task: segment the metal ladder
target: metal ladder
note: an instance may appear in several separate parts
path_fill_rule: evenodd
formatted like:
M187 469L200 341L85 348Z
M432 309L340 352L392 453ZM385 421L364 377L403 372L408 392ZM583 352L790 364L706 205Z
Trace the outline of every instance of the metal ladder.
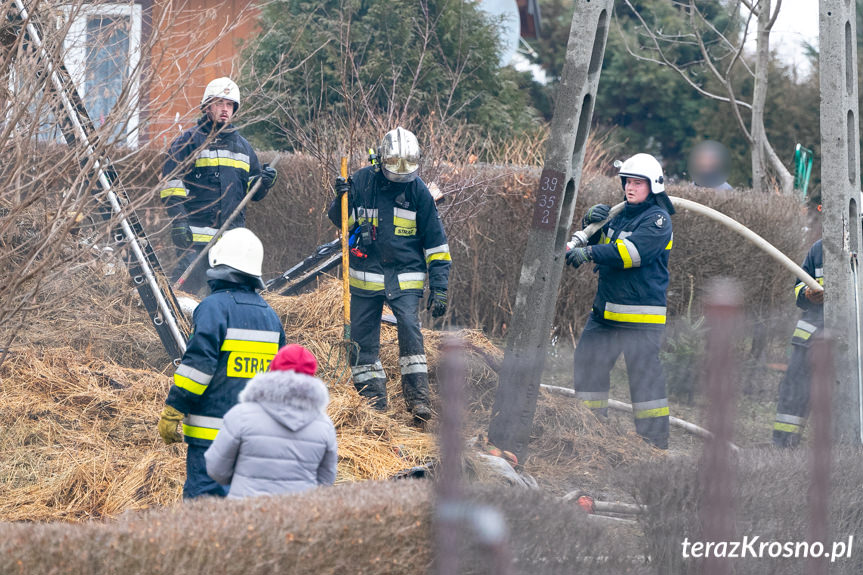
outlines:
M186 348L190 330L167 278L141 223L134 210L126 192L105 157L95 157L92 162L93 171L104 199L110 206L111 214L105 213L106 220L113 213L118 221L112 232L114 240L122 247L127 247L125 258L126 267L163 345L170 356L178 363ZM20 32L38 55L48 81L46 88L51 90L58 101L57 114L59 127L69 147L80 145L90 157L96 156L95 141L95 130L71 77L62 62L55 62L44 44L40 28L21 0L14 0L13 4L18 13L8 12L6 17L21 24Z

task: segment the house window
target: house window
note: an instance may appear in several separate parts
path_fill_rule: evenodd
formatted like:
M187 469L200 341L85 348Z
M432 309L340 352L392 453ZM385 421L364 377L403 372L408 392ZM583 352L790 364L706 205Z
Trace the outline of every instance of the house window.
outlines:
M65 43L66 52L65 63L78 89L79 94L95 127L99 128L110 121L113 127L111 133L116 141L136 148L138 143L139 104L141 25L141 6L133 3L115 4L109 3L83 7L75 13L67 12L73 19Z

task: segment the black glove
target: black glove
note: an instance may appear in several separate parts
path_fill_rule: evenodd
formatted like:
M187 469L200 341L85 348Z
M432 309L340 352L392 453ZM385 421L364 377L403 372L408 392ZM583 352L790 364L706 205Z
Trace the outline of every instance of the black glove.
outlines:
M267 189L271 188L277 178L278 173L275 169L268 164L264 164L262 167L261 173L262 185L261 183L262 188Z
M570 249L566 254L566 263L576 268L585 263L593 260L591 246L581 247Z
M589 224L594 223L601 222L608 218L610 210L610 206L603 204L596 204L588 209L582 219L582 228L587 227Z
M346 179L341 177L337 177L335 183L334 188L336 196L336 199L340 199L345 193L349 192L351 183L350 179Z
M184 222L175 222L172 228L171 233L172 241L174 245L180 248L189 248L193 243L193 234L188 224Z
M443 289L435 288L437 289L431 289L430 292L427 303L427 310L432 310L432 317L437 318L442 316L446 313L447 307L447 292Z

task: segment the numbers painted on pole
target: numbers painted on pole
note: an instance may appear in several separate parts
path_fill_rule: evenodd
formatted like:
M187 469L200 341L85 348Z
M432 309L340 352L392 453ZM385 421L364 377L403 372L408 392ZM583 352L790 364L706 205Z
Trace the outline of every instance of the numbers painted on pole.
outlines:
M539 187L536 193L536 200L533 221L533 228L552 229L556 228L558 217L560 200L564 182L565 174L549 169L545 169L542 173L540 177Z

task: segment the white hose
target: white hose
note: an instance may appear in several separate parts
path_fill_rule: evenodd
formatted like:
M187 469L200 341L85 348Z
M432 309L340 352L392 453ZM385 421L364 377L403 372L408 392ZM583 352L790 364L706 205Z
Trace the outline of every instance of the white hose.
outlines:
M676 197L668 197L676 208L685 209L705 216L738 233L761 249L791 272L813 290L822 291L823 287L811 276L792 260L759 235L728 216L705 205L687 199ZM613 217L623 209L626 202L622 202L611 208L608 220L591 224L582 230L576 232L568 244L569 248L587 245L587 240L604 226L607 221Z
M673 426L678 427L692 434L703 438L708 439L713 437L713 433L706 429L694 424L678 418L671 416L669 418L669 424ZM540 387L550 392L571 397L575 397L577 393L572 389L553 385L541 384ZM609 408L630 413L633 411L632 405L612 399L608 399L608 406ZM729 442L730 449L735 452L739 452L740 448L733 443Z

